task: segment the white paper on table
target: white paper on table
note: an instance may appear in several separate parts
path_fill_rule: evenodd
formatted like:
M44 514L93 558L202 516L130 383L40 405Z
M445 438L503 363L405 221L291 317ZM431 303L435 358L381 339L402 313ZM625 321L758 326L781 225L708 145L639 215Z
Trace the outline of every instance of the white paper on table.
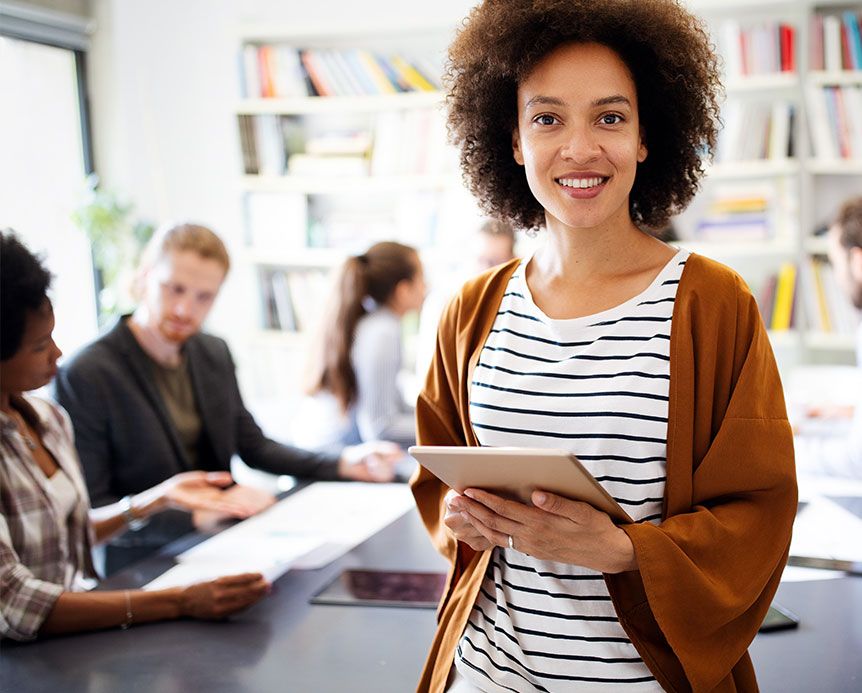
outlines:
M862 520L846 509L824 497L814 496L796 516L789 554L796 556L806 556L853 561L862 561Z
M178 556L180 562L199 559L216 560L227 555L241 555L251 553L258 556L274 555L281 556L284 551L290 552L291 541L305 540L309 545L301 554L290 554L291 568L313 569L326 565L358 545L414 507L414 501L408 487L403 484L370 484L350 482L320 482L312 485L280 501L263 513L242 522Z
M260 572L271 583L291 568L297 558L317 548L321 544L318 539L311 537L250 537L239 534L229 537L211 545L218 537L233 530L233 528L194 547L183 554L184 560L144 587L149 590L188 585L229 575Z

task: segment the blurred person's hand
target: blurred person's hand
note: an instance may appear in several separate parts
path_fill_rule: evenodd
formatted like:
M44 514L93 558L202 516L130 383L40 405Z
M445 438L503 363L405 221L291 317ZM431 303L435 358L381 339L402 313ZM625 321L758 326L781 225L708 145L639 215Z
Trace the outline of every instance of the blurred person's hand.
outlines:
M193 523L197 529L207 529L226 519L235 518L243 519L259 513L272 506L275 501L275 497L267 492L250 486L236 485L219 492L222 496L225 503L229 504L232 512L225 512L217 510L201 509L193 513Z
M221 577L210 581L198 583L182 589L180 593L180 612L182 616L208 620L218 620L247 607L255 603L269 592L270 585L259 572Z
M377 482L388 482L393 480L395 476L395 467L398 461L402 459L405 453L397 444L386 441L369 441L358 445L345 447L342 452L338 467L338 473L342 478L360 481Z

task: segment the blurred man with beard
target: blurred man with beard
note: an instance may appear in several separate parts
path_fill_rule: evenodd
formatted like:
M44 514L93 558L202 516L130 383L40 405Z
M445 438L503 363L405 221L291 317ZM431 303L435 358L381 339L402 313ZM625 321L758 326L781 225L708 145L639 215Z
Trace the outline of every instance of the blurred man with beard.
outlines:
M140 304L132 315L123 316L111 330L83 349L61 369L55 383L55 397L72 417L76 441L93 507L124 500L131 529L107 547L105 571L109 574L193 529L222 519L201 513L167 512L142 527L135 520L135 495L181 471L200 469L211 471L229 470L231 457L237 453L249 466L275 473L322 479L390 480L401 449L390 443L373 442L346 448L339 455L323 454L283 445L266 437L242 402L230 352L225 341L200 331L231 265L227 249L215 233L202 225L183 223L158 229L144 253L135 290ZM270 506L274 499L269 493L238 485L222 491L249 516Z

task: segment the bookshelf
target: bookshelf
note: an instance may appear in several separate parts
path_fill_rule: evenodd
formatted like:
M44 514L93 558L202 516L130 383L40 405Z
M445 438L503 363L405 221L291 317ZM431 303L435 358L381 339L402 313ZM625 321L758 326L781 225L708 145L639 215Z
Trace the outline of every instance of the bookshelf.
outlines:
M854 50L852 40L862 18L858 3L834 3L815 0L689 0L689 7L704 19L722 56L726 97L721 114L724 123L715 163L708 169L699 198L674 222L684 246L735 267L748 282L760 301L769 328L776 308L778 278L791 262L795 267L790 329L769 330L779 358L789 364L808 361L853 362L853 338L846 331L850 305L830 306L830 312L844 315L843 331L823 331L822 307L808 293L825 290L812 282L830 281L825 238L814 233L831 221L843 200L862 191L862 43ZM834 285L828 291L833 302L844 300Z
M348 255L361 252L378 240L396 240L418 247L428 274L446 273L457 258L456 248L477 210L460 182L456 151L447 144L442 94L438 85L444 57L455 24L443 27L375 26L342 30L331 27L306 28L248 25L237 27L236 44L243 92L234 107L244 168L236 181L245 212L245 264L253 269L259 298L257 330L248 337L253 366L260 366L261 373L251 375L256 396L264 398L298 390L311 339L333 288L334 272Z

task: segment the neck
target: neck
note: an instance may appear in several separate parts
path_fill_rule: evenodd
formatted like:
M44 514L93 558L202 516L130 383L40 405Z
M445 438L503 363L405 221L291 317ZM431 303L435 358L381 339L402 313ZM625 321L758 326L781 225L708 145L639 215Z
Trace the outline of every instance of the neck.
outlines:
M181 344L166 339L149 318L149 312L143 307L139 307L128 321L128 325L135 339L148 356L161 365L169 367L178 367L181 362Z
M19 395L19 393L11 393L3 391L4 392L0 392L0 410L8 414L11 414L13 410L11 404L11 399L13 395Z
M636 262L654 240L640 231L627 217L625 224L587 229L573 229L554 219L547 218L547 243L536 251L535 258L536 265L546 278L574 283L618 273L622 266Z

